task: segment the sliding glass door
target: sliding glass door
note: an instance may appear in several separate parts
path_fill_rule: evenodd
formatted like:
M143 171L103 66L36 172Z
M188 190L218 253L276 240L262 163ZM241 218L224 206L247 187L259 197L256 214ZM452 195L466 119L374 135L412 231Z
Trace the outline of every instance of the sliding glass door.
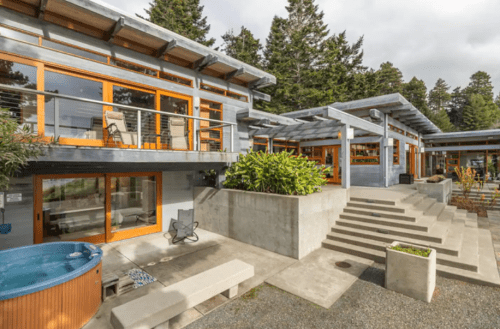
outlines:
M125 174L106 174L64 175L55 176L51 175L35 177L35 243L63 241L86 241L96 243L110 242L161 231L161 173L129 173Z

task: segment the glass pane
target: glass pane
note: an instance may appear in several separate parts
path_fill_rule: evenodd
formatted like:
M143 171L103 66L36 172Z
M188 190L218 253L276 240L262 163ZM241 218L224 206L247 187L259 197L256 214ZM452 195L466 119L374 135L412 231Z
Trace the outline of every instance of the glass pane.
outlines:
M207 85L202 83L201 85L200 83L200 89L215 93L222 95L226 94L225 93L225 91L221 89Z
M103 177L89 178L53 179L43 179L43 242L63 241L72 240L103 234L105 233L105 181Z
M171 149L180 149L182 150L189 149L189 132L190 120L185 118L176 118L170 123L171 117L162 114L161 119L161 143L167 145ZM161 95L160 100L160 111L172 113L176 114L189 115L189 101L165 95Z
M495 180L498 179L500 171L500 161L498 154L492 154L488 155L488 173L490 174L490 178Z
M0 27L0 36L6 37L19 40L22 41L28 42L33 44L38 45L39 39L38 37L20 32L2 27Z
M102 105L94 104L86 102L63 99L59 99L59 125L60 137L84 139L102 139L103 135L102 130ZM100 82L49 71L45 71L45 91L93 100L102 101L102 83ZM45 136L54 136L54 116L55 102L53 97L45 96Z
M332 149L326 149L325 152L325 165L332 166L333 166L333 162L334 150Z
M157 75L157 71L147 68L140 66L135 65L130 63L115 59L116 58L111 58L110 61L111 65L115 65L119 67L135 71L141 73L156 77Z
M188 79L175 76L164 72L160 72L160 78L166 80L181 84L185 85L190 86L192 85L192 81Z
M253 151L257 152L260 151L266 152L267 148L267 146L263 145L258 145L254 144L253 147Z
M151 110L155 110L155 95L151 93L145 92L139 90L118 86L113 86L113 102L119 104L127 105ZM137 112L138 111L120 108L114 108L114 111L116 111L124 113L124 127L119 127L120 132L112 136L114 140L130 145L137 145ZM148 112L141 112L141 123L142 143L156 143L156 114ZM133 138L124 138L129 135ZM124 136L123 141L121 136Z
M112 231L116 231L121 230L156 225L156 180L154 176L148 177L144 175L139 177L113 177L111 180L111 219Z
M105 63L107 63L107 57L76 48L59 43L44 39L41 44L46 47L61 51L79 56L98 61Z
M20 92L16 92L5 90L0 88L0 108L8 109L12 117L18 118L19 124L30 127L34 133L38 131L37 120L37 97L33 95L24 94ZM0 83L16 87L32 89L36 90L37 86L37 67L17 63L5 60L0 60Z

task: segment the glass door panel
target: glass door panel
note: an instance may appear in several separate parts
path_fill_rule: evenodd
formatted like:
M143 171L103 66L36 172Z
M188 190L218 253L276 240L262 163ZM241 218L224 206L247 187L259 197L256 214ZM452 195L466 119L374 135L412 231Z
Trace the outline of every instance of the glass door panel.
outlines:
M189 131L192 124L192 120L186 118L161 115L160 124L161 145L163 149L184 150L189 150L191 144ZM175 114L190 115L190 105L188 99L180 98L164 94L160 95L160 111L167 112Z
M105 234L105 181L104 177L93 177L89 178L44 179L42 179L42 188L43 206L42 210L43 228L43 242L67 241L70 240L87 239L94 236Z
M157 224L157 217L156 176L135 176L133 177L111 177L111 224L112 232L114 232L148 226L153 226Z

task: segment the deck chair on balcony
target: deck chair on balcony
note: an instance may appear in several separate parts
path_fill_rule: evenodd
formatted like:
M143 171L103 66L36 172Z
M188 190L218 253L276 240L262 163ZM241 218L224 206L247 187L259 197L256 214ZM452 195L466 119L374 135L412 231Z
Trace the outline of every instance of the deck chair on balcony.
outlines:
M172 243L175 244L181 241L188 240L196 243L199 239L198 235L194 231L198 226L198 222L194 222L194 209L184 210L178 209L178 219L172 225L176 232L172 239Z
M187 127L187 120L184 118L174 117L170 117L168 121L168 128L166 132L167 134L166 138L171 150L189 150L189 131Z
M108 144L110 138L112 138L115 142L119 141L126 145L137 145L137 132L131 132L127 131L127 125L126 127L125 117L123 112L107 111L105 113L107 136L106 144Z

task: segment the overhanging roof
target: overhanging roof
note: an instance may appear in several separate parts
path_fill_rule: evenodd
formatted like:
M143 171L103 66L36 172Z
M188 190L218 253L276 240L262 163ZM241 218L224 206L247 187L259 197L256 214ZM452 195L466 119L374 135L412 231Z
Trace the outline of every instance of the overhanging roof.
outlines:
M3 6L54 24L60 25L103 40L121 46L152 56L165 59L176 64L198 70L206 74L237 83L245 84L252 88L259 88L270 85L276 84L276 78L272 75L217 51L140 18L131 15L98 0L6 0Z
M428 134L421 137L427 142L444 142L451 141L449 142L458 141L479 141L496 140L500 140L500 129L493 129L489 130L467 131Z
M387 95L368 98L365 99L340 103L339 102L331 104L331 107L333 107L348 113L355 114L370 109L376 109L384 113L391 114L393 118L398 120L408 126L423 134L436 133L441 133L440 129L422 113L416 108L399 93L396 93Z

